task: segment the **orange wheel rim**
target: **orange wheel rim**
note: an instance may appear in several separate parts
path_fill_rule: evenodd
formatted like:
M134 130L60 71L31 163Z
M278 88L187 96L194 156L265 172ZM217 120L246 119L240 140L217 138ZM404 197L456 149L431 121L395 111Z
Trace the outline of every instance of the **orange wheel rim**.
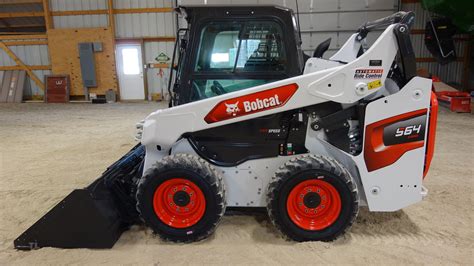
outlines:
M333 185L320 179L312 179L301 182L291 190L287 199L287 213L292 222L302 229L314 231L324 229L335 223L341 211L341 201L339 193Z
M203 192L196 184L189 180L182 178L173 178L162 183L155 191L153 199L153 204L154 212L161 221L171 227L178 228L186 228L198 223L205 213L206 205L206 201Z

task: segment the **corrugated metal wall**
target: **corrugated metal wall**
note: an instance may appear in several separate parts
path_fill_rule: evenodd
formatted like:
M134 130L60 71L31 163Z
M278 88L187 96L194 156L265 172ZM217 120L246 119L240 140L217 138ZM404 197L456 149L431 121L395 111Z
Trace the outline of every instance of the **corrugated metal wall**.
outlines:
M116 34L117 38L139 38L144 37L175 36L176 27L174 14L168 12L166 13L148 13L126 14L119 14L115 15ZM160 92L166 92L167 90L169 72L168 69L164 69L160 73L160 69L153 68L147 70L147 81L149 96L153 93ZM154 8L173 7L173 1L169 0L145 0L141 1L131 0L114 0L114 8L118 9L133 8ZM144 47L145 63L156 63L155 58L161 53L166 53L171 59L174 46L174 42L145 42Z
M367 21L372 20L389 15L398 9L398 0L298 0L299 4L301 31L302 30L303 49L310 55L319 43L330 37L332 41L330 48L325 57L332 55L360 25ZM115 14L116 38L134 38L147 37L174 36L176 28L174 13L139 13L135 14ZM108 24L107 14L96 15L54 16L54 28L104 27ZM107 9L107 0L50 0L51 11L91 10ZM11 48L25 63L33 65L49 65L48 50L46 45L36 45L32 46L12 46ZM445 81L461 82L463 66L462 62L454 62L444 66L432 62L428 63L418 63L418 68L427 68L429 72L439 76ZM279 5L289 7L296 11L296 0L179 0L178 4L182 5L213 4L242 4ZM150 8L173 7L174 0L114 0L114 8L118 9L131 8ZM155 57L162 52L172 57L174 42L144 42L145 63L156 63ZM150 93L167 90L168 69L160 76L160 69L147 69L147 85ZM428 16L418 3L411 3L402 5L402 10L412 10L416 12L417 16L414 28L423 29ZM423 35L412 35L413 44L417 57L431 58L431 56L424 46ZM0 55L0 66L15 65L12 61L3 51ZM457 42L457 48L458 56L463 57L465 42ZM32 81L32 94L41 94L41 92ZM41 79L51 71L35 71ZM370 34L367 42L371 44L376 38L378 34Z
M136 37L159 36L174 36L175 32L175 23L174 15L169 12L164 13L149 13L127 14L119 14L115 15L116 27L116 37ZM141 1L127 0L114 0L114 7L118 9L133 8L153 8L172 7L173 0L145 0Z
M48 65L50 64L49 60L48 49L46 45L31 45L27 46L9 46L9 47L15 55L27 65ZM2 50L0 50L0 66L14 66L17 64ZM34 95L42 95L43 93L41 89L40 90L34 81L30 80L31 87L31 91L25 91L24 95L27 97ZM52 73L48 70L35 70L33 71L42 81L44 76ZM3 76L3 71L0 71L2 78Z
M73 28L96 27L106 27L108 23L107 15L103 14L98 15L91 15L69 16L54 16L53 19L55 28ZM107 9L107 0L50 0L50 11L65 11L88 10L92 10Z
M462 83L463 75L463 62L452 62L445 65L441 65L436 62L417 62L417 68L424 68L428 70L428 72L440 77L445 83ZM416 15L415 23L412 29L425 29L426 22L429 21L429 13L423 9L420 3L407 3L402 5L402 10L414 11ZM418 58L431 58L432 56L424 44L424 34L412 34L411 38L416 56ZM458 57L463 57L467 43L466 41L455 41L456 52Z

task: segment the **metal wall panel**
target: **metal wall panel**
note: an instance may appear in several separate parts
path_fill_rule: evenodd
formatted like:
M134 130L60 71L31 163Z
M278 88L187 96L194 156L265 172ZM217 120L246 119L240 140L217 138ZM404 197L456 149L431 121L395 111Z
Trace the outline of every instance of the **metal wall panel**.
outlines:
M120 9L127 8L155 8L168 7L172 7L174 2L175 1L169 0L114 0L114 8Z
M445 82L462 83L463 66L463 62L452 62L445 65L441 65L436 62L417 62L417 68L422 68L427 69L429 73L440 77L441 80ZM426 22L429 21L430 16L429 12L425 11L422 7L420 3L408 3L402 5L402 10L409 11L414 11L416 15L415 21L413 29L424 30L426 25ZM426 47L424 41L424 34L412 34L411 38L415 54L417 58L431 58L433 57ZM465 48L467 44L465 41L455 40L455 48L458 57L463 57Z
M116 36L120 38L129 37L142 37L171 36L175 36L175 19L174 14L170 13L144 13L142 14L121 14L115 15L116 29Z
M95 27L103 27L107 26L108 22L107 15L80 15L76 16L53 16L54 24L55 28L72 28ZM67 0L50 0L51 11L62 11L85 10L90 10L107 9L107 0L73 0L75 1Z
M88 10L107 9L107 0L72 0L74 1L68 0L50 0L50 7L51 11L60 11L83 10Z
M152 68L147 70L147 78L148 90L150 94L160 92L163 90L167 95L168 82L169 74L169 69L162 69L162 77L160 74L160 69L156 68ZM144 44L145 52L145 63L156 63L155 58L157 56L162 52L166 54L171 58L173 53L174 43L170 42L148 42Z
M44 93L37 85L33 80L29 79L31 87L31 91L30 93L26 92L24 92L24 98L25 96L40 95L44 95ZM33 71L38 77L38 78L44 82L44 76L47 75L51 75L51 71L49 70L35 70Z
M82 28L103 27L107 27L108 25L107 15L83 15L79 16L53 16L54 24L55 28Z
M37 86L35 82L28 77L27 76L27 81L30 82L30 90L26 91L23 92L23 97L26 98L31 98L32 95L40 95L40 96L44 95L43 91ZM42 80L44 80L44 75L50 75L51 73L51 71L47 70L34 70L33 72ZM4 71L0 71L0 85L3 79Z
M148 13L126 14L119 14L115 15L116 29L116 36L120 38L128 37L171 36L175 36L175 16L171 13L167 12L165 13ZM173 1L165 0L145 0L141 1L131 0L114 0L114 8L120 9L131 8L153 8L172 7Z
M50 64L47 45L31 45L27 46L9 46L9 47L15 55L27 65L48 65ZM31 91L24 91L24 97L28 97L32 95L43 95L42 90L32 80L28 78L31 85ZM0 66L13 66L18 65L2 50L0 50ZM34 70L33 72L37 75L40 80L44 80L44 75L50 74L52 72L48 70ZM0 70L1 76L3 76L3 71Z
M48 51L47 45L32 45L28 46L9 46L10 50L23 62L27 65L48 65L50 64L49 60ZM0 66L13 66L17 65L9 55L2 50L0 50Z

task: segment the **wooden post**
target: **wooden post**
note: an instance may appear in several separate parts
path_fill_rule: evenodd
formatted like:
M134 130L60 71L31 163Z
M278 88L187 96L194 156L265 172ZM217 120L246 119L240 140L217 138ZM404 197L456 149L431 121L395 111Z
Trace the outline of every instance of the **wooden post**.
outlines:
M470 36L468 36L468 38L465 44L464 50L463 63L462 86L463 86L462 91L470 91L471 89L469 85L469 73L470 69L471 49L471 45L473 45L472 41L473 43L474 39Z
M115 40L115 22L114 13L113 0L108 0L108 17L109 27L111 27L114 38Z
M42 0L43 5L43 9L45 22L46 29L49 30L54 28L54 25L50 10L49 5L49 0Z
M21 67L21 69L26 71L26 72L30 77L38 86L40 89L44 91L44 85L43 83L30 68L21 61L2 41L0 41L0 48L6 52L17 64L17 65Z
M120 85L118 81L117 62L115 38L116 40L115 24L114 9L114 5L113 0L108 0L108 22L112 35L112 45L114 60L116 79L116 85L117 89L116 96L117 94L117 99L120 99Z

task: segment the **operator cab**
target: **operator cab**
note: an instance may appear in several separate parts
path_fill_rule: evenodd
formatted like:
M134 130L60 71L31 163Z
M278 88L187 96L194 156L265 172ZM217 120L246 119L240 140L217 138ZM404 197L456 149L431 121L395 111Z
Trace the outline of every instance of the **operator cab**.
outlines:
M173 56L173 66L176 62L175 58L179 57L176 68L175 84L172 88L170 106L179 105L240 90L303 74L304 62L304 55L301 49L301 42L294 13L291 9L275 6L188 6L178 8L177 11L184 15L188 24L188 29L179 29L175 50L178 54Z

